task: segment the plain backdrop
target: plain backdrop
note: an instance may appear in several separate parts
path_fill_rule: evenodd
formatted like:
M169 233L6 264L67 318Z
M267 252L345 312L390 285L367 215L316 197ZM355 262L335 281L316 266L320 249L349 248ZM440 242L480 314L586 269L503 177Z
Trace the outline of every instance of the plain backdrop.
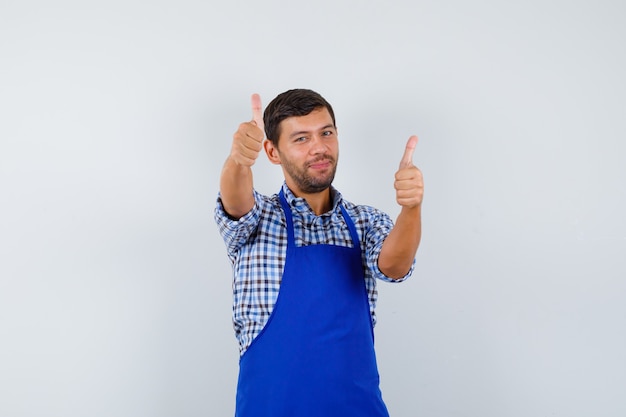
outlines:
M615 0L434 1L366 2L353 0L289 1L110 0L106 1L0 1L0 417L109 417L232 416L239 355L231 323L231 268L213 219L220 170L238 124L251 118L249 95L259 92L265 103L284 90L303 87L317 90L333 104L337 117L341 157L335 184L350 201L375 206L397 216L392 179L410 134L421 137L413 160L424 172L423 240L414 277L402 284L381 284L376 339L383 394L393 417L453 417L626 416L626 186L626 80L626 4ZM267 195L279 190L283 174L262 155L254 167L256 188Z

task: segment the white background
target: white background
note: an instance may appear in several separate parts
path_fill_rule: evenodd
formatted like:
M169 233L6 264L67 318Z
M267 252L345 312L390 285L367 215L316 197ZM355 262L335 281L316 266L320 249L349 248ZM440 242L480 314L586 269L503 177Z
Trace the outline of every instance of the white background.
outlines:
M365 2L353 0L291 1L15 1L1 0L0 19L0 417L42 416L89 417L233 416L238 354L231 322L231 271L213 217L220 170L238 123L250 120L249 95L258 91L266 103L283 90L299 87L316 89L334 105L342 152L335 186L352 202L373 205L397 216L392 181L407 139L413 133L421 138L413 161L423 170L426 186L423 240L414 277L402 285L381 284L376 337L383 393L393 417L433 416L626 416L626 187L625 146L626 94L626 6L620 1L459 1ZM278 191L283 173L262 156L255 167L257 189L265 194Z

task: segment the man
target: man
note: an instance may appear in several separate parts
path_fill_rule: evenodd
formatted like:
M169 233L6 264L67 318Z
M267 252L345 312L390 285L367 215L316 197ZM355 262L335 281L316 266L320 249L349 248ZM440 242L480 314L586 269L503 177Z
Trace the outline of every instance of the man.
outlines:
M236 417L388 417L379 387L379 378L374 350L373 326L375 322L376 279L401 282L411 274L421 234L422 173L412 164L412 155L417 142L417 136L410 137L395 177L396 200L402 208L394 226L388 215L374 208L350 203L332 186L338 159L338 137L333 109L325 99L312 90L296 89L279 94L267 107L262 117L260 96L252 95L252 121L241 124L233 137L231 152L223 167L215 217L225 241L234 272L233 290L234 294L233 317L241 354L236 401ZM281 165L285 179L279 194L264 197L253 189L252 167L262 148L273 164Z

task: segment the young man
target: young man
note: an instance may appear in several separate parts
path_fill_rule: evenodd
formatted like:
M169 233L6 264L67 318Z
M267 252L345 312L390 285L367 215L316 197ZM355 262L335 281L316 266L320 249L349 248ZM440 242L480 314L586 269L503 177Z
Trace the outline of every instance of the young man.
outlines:
M400 282L411 274L421 234L422 173L411 163L417 137L410 137L395 177L396 200L402 208L394 226L388 215L374 208L350 203L332 186L338 159L338 136L333 109L325 99L312 90L296 89L279 94L267 107L262 118L260 96L252 95L252 121L241 124L233 137L231 152L223 167L215 218L225 242L234 273L233 321L241 353L235 417L382 417L389 416L381 395L374 348L373 327L375 323L376 279ZM254 191L251 167L263 148L271 163L281 165L286 180L277 195L265 196Z

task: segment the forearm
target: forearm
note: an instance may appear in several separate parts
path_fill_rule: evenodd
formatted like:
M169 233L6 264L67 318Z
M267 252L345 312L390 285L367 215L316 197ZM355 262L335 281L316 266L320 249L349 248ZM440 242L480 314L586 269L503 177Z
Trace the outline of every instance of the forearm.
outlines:
M393 228L383 243L381 251L379 255L378 264L380 270L386 276L393 279L399 279L405 276L409 271L414 260L421 238L421 205L414 207L403 207Z
M253 94L251 100L253 121L241 123L233 136L231 151L223 167L220 178L220 194L223 208L229 216L238 219L242 217L253 209L255 203L253 191L253 177L251 168L261 151L263 138L263 120L261 110L261 102L258 94Z
M230 156L226 161L223 167L220 179L220 194L223 207L226 212L232 217L236 219L241 218L253 208L255 203L253 192L253 177L251 167L237 164Z

